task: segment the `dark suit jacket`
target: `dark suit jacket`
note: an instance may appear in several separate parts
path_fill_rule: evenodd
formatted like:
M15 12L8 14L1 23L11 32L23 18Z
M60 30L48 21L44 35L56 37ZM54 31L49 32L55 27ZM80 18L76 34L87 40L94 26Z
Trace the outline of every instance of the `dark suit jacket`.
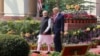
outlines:
M43 33L48 26L49 17L44 17L41 19L43 19L41 23L40 30L39 34L43 34ZM51 28L45 33L46 34L51 34Z
M55 20L53 27L54 28L54 32L55 32L58 31L56 32L60 31L64 32L64 15L60 13L59 13Z

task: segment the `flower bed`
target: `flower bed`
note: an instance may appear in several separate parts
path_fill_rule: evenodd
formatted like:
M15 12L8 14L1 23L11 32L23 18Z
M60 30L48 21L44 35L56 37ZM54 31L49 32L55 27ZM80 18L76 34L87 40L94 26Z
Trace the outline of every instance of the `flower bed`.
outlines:
M97 23L97 19L95 15L89 15L87 12L79 10L77 11L70 11L72 12L68 11L64 14L65 20L65 30L69 30L76 29L84 28L89 25Z
M100 36L100 25L95 26L97 25L95 25L93 26L87 27L87 28L83 30L84 29L74 30L66 31L65 33L65 37L63 38L63 42L68 44L73 43L87 42L91 42L92 40L92 38L96 38Z
M7 21L0 21L0 33L3 34L16 35L21 35L19 36L24 37L28 42L32 41L30 42L36 42L37 40L37 38L35 38L36 35L39 31L40 21L32 19L28 20L30 19L23 19L25 20L21 20Z
M32 44L29 43L30 49L32 50L36 50L37 48L37 44L36 43ZM47 46L45 44L41 46L41 50L45 50L44 51L48 50ZM54 51L54 46L52 46L51 49L51 51Z
M0 21L0 33L7 34L14 34L21 35L26 33L27 37L29 34L33 34L39 30L40 21L34 20L16 20L14 21Z

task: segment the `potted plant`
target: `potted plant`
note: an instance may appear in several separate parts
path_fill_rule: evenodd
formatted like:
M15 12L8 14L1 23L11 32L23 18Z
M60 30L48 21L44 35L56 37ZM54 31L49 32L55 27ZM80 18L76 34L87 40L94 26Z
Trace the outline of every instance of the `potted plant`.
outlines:
M92 42L91 44L91 48L97 48L98 43L96 42Z

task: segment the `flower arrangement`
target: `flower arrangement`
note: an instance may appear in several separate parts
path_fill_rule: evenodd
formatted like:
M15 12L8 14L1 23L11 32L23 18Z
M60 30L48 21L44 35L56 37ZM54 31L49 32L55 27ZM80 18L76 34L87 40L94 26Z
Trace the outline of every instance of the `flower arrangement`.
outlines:
M65 15L64 15L66 19L96 19L96 16L94 15L89 14L91 15L89 15L86 11L81 9L81 5L77 4L72 4L68 5L67 3L66 8L68 10L65 11Z
M96 38L100 36L100 25L92 25L85 28L86 29L73 30L67 31L64 33L65 37L63 40L63 42L68 43L66 44L71 43L75 43L84 42L91 41L92 38ZM66 39L66 40L65 41L65 39Z
M80 5L76 4L78 5L66 5L66 9L68 10L72 9L73 10L79 10L80 9Z
M95 15L90 15L85 11L75 11L77 12L65 13L64 17L67 19L97 19Z

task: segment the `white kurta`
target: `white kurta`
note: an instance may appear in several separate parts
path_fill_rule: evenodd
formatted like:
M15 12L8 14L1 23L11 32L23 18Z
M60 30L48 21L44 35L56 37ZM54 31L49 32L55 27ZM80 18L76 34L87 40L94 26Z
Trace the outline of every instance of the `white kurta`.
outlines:
M38 43L45 44L52 44L53 42L53 36L51 35L43 35L39 34L38 37ZM47 28L46 28L44 32L47 32L52 26L52 21L53 20L49 19Z

